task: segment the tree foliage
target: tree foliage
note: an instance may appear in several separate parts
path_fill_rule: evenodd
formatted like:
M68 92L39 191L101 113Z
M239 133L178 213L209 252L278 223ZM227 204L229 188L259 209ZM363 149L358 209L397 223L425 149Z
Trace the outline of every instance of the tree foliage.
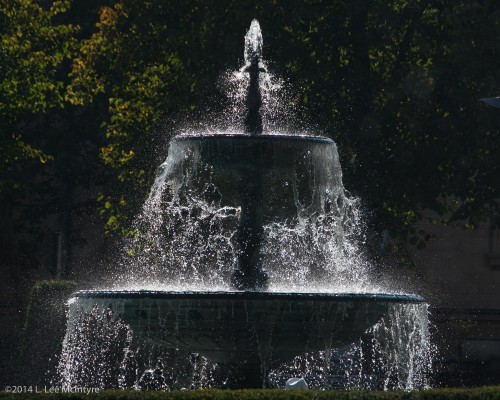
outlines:
M24 275L16 266L40 266L39 256L43 239L51 236L55 229L72 234L69 224L70 216L81 213L82 209L90 205L75 201L72 194L76 189L87 190L100 181L93 178L100 161L91 154L100 144L97 128L84 110L78 110L67 102L68 73L79 44L79 27L68 15L71 1L0 0L0 217L2 264L10 265L13 274ZM57 222L47 226L48 217ZM45 248L40 252L44 255L51 252Z
M54 1L48 10L30 0L20 0L14 1L2 0L0 11L0 127L2 134L0 145L3 166L0 170L0 193L2 194L16 188L19 184L14 172L22 161L34 159L43 164L52 159L54 156L38 145L39 138L31 139L29 125L50 109L63 107L65 91L65 76L59 73L61 65L71 59L76 43L74 36L77 28L70 24L52 24L53 18L68 8L70 1Z

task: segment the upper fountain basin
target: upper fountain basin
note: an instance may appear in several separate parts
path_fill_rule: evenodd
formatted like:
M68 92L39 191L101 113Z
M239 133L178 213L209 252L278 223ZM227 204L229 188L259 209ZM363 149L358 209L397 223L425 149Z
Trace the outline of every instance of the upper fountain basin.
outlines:
M336 150L336 145L330 138L319 136L275 135L213 134L205 134L201 135L181 135L173 137L170 148L180 147L188 151L196 151L202 161L214 166L222 168L238 169L245 168L266 169L289 168L293 167L293 163L309 154L316 155L321 159L330 156L332 152Z
M343 191L340 165L336 145L330 138L317 136L219 134L206 134L204 135L180 135L173 138L170 145L168 159L162 166L166 179L180 198L184 195L197 197L210 204L216 202L221 206L238 207L241 203L242 186L248 185L248 177L253 176L258 180L261 192L263 223L290 218L299 214L306 217L313 214L324 214L329 203L334 202Z

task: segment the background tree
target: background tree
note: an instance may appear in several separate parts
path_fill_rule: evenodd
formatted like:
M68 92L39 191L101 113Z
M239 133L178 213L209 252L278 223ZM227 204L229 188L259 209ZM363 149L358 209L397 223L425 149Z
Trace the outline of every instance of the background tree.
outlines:
M100 142L97 124L82 111L71 106L65 99L71 62L78 44L79 26L72 22L81 18L73 18L68 12L71 1L53 1L40 3L32 0L21 0L11 1L1 0L0 5L0 160L0 218L2 265L6 267L15 282L29 281L30 272L39 269L44 261L50 263L52 250L52 234L56 231L63 232L70 241L78 242L79 236L76 227L72 225L72 216L93 210L91 197L84 192L100 182L96 173L100 166L97 150ZM75 189L84 193L75 197Z
M399 249L409 243L422 247L431 236L416 227L416 222L434 210L433 222L459 222L463 227L474 228L498 209L498 167L492 152L498 145L498 115L478 102L478 98L495 91L499 77L498 69L494 67L499 50L497 38L500 33L498 24L499 6L494 2L417 1L365 2L321 2L313 1L298 10L296 4L286 3L282 8L281 15L294 15L299 17L284 22L285 38L277 48L278 65L287 65L286 75L291 77L292 87L299 88L297 100L305 111L305 118L317 118L339 145L347 187L361 197L371 215L371 232L389 231Z

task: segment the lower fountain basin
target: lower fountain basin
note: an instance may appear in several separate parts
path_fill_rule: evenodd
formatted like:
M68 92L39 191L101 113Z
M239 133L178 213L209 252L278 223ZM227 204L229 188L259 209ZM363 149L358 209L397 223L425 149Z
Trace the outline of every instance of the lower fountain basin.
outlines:
M213 361L231 363L267 359L274 363L286 361L302 353L324 350L355 342L386 313L391 304L420 303L424 301L420 296L406 294L316 293L225 292L122 291L81 291L74 293L69 303L70 316L82 312L88 312L96 306L104 310L110 308L114 317L129 325L140 339L165 347L200 354Z

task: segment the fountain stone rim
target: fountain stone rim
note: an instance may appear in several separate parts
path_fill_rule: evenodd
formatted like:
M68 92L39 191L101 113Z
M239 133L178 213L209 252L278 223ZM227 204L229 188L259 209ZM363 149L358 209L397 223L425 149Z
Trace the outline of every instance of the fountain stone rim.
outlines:
M375 302L388 302L411 303L416 304L426 302L421 296L414 294L390 293L338 292L340 293L324 292L269 292L247 291L180 291L146 290L81 290L71 294L71 299L83 298L90 299L116 298L141 299L169 299L216 300L240 300L247 301L257 300L264 301L268 300L295 301L315 301L362 302L368 300Z
M187 134L183 133L172 137L172 140L181 141L194 141L198 140L202 141L219 140L227 140L225 139L244 141L251 141L258 142L262 141L269 142L267 141L278 142L302 142L336 144L331 138L324 136L302 135L271 134L250 135L246 134L228 133L211 133Z

